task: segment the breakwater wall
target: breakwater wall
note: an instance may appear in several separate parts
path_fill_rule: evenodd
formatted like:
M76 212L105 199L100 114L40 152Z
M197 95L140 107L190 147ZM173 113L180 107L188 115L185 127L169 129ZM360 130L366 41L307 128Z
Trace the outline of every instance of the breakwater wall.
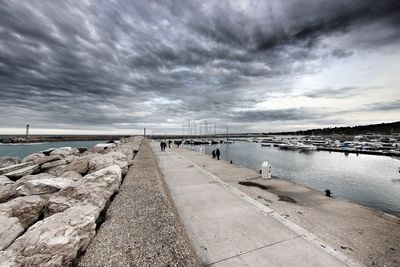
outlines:
M19 162L4 160L0 162L0 264L8 266L70 266L85 251L103 220L105 212L111 200L118 190L127 171L142 141L141 136L121 140L103 147L99 147L92 151L68 147L51 149L30 155Z

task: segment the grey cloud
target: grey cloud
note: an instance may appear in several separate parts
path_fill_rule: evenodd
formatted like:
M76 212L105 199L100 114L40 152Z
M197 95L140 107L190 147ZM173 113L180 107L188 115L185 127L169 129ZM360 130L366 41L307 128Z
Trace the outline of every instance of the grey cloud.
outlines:
M398 99L391 102L381 102L364 105L364 110L369 111L387 111L396 110L400 110L400 99Z
M319 70L310 69L306 66L309 61L324 60L324 55L328 54L337 58L350 57L357 46L347 49L328 46L321 41L328 36L341 34L355 44L359 37L371 46L397 42L400 26L398 1L319 1L252 1L247 8L237 6L236 1L91 1L78 1L22 0L18 1L4 1L0 7L0 128L13 127L29 122L37 127L60 128L114 127L119 128L138 125L166 123L167 118L176 121L189 117L198 119L209 118L217 121L230 120L235 122L256 121L317 119L318 115L309 114L303 110L291 109L271 112L267 114L249 111L234 113L236 108L251 109L267 92L279 90L280 85L267 86L279 77L288 83L293 76ZM336 90L322 90L304 94L309 97L322 97L341 98L363 92L353 88L343 88ZM354 29L371 24L383 28L382 34L375 38L365 39L365 35L349 35ZM250 87L261 80L265 81L266 86Z
M377 90L380 88L372 87L342 87L340 88L333 89L331 88L327 88L313 91L305 93L302 95L304 96L312 98L328 98L343 99L362 94L367 92L371 90Z
M316 109L295 108L291 108L287 109L265 110L248 111L238 112L232 114L231 119L237 122L273 122L280 121L284 122L291 121L316 120L324 116L323 112L319 110L318 113Z

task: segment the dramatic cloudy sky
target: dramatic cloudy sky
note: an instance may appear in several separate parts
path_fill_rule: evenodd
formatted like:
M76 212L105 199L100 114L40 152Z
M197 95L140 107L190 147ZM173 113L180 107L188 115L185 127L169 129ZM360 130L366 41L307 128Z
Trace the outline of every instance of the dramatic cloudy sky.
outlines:
M276 131L333 126L365 124L400 120L400 0L308 0L212 1L166 0L162 1L106 0L0 0L0 134L23 133L24 124L30 123L33 133L141 133L144 126L152 133L181 133L183 121L188 119L217 124L217 129L224 129L227 124L232 131Z

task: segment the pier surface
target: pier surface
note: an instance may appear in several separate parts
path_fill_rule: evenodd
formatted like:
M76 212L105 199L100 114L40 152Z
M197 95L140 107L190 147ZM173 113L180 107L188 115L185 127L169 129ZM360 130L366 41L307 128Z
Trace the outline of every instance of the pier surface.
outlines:
M368 266L399 266L400 260L400 219L391 215L338 198L331 198L325 197L323 192L318 191L277 178L268 180L262 179L257 172L236 164L230 164L224 160L217 161L207 155L201 156L198 151L179 148L173 148L174 153L200 167L212 175L217 177L228 185L241 191L260 204L273 210L287 221L303 228L328 244L338 251Z
M331 247L299 226L291 222L273 210L250 197L228 183L230 182L237 183L237 180L254 179L259 176L256 172L237 165L231 165L225 162L213 160L206 156L201 156L196 153L178 149L161 152L158 143L152 142L152 149L156 156L157 162L170 191L180 217L200 259L204 265L217 266L344 266L359 266L357 262ZM218 175L220 171L223 175Z

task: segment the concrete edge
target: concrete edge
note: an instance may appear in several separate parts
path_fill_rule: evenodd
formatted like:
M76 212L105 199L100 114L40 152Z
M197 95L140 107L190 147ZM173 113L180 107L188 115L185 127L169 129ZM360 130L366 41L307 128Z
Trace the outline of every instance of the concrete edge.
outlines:
M208 175L233 193L238 197L244 199L245 201L261 210L265 215L273 218L283 224L291 230L303 238L309 241L315 245L321 248L329 254L345 264L352 267L361 267L366 266L358 261L346 255L327 244L321 240L315 235L298 225L290 221L273 210L260 203L243 192L236 188L230 185L223 181L215 175L205 170L201 167L184 157L171 150L171 152L176 154L180 158L189 162L196 168L205 174Z
M183 236L189 246L189 248L191 252L199 266L204 266L204 265L201 261L194 248L192 240L189 237L184 226L181 218L178 213L174 202L163 175L156 159L156 156L150 144L153 140L150 140L146 138L147 143L148 142L152 156L153 156L153 160L155 163L157 171L157 174L160 179L163 188L166 193L168 200L177 219L179 226L182 230Z

